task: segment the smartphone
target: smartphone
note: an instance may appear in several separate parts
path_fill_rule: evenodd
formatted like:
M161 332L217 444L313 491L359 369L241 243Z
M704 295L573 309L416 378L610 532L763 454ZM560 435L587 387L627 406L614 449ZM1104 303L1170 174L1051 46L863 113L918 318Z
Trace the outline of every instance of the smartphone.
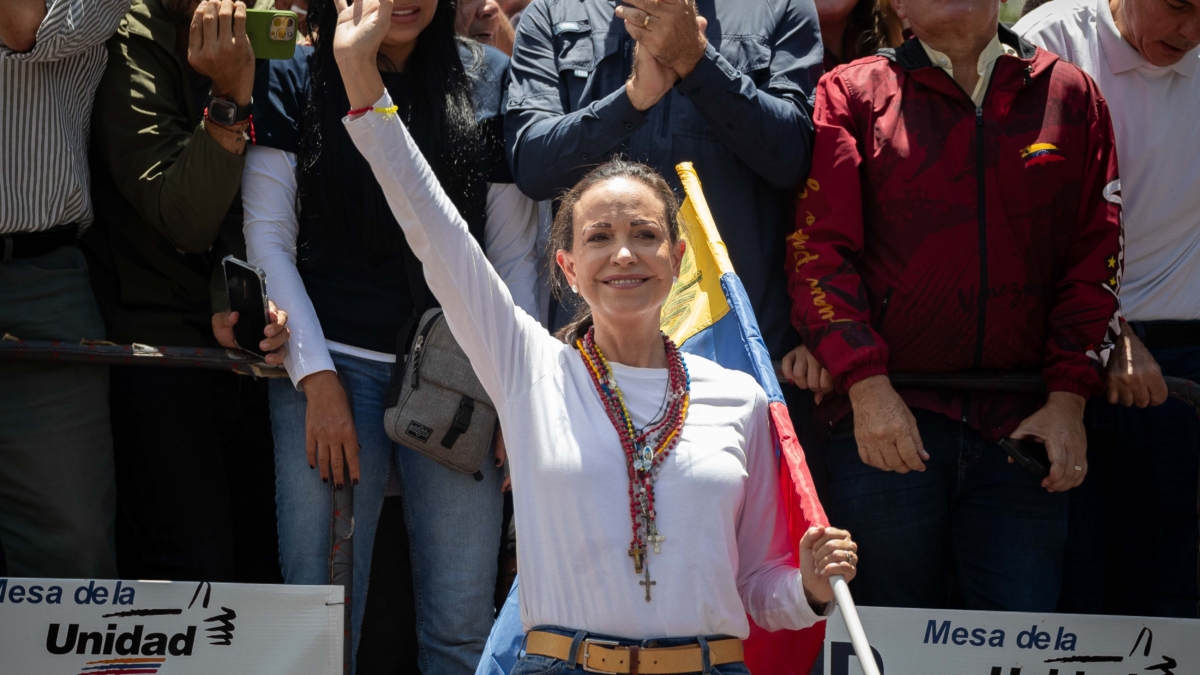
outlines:
M246 31L253 50L255 59L267 59L286 60L293 56L297 39L299 22L295 12L280 10L268 10L246 9Z
M1049 475L1051 465L1044 443L1024 439L1002 438L999 442L1000 447L1018 464L1024 468L1030 473L1039 478L1044 478Z
M237 346L243 350L265 358L265 352L258 346L265 338L264 332L269 320L269 310L266 286L265 273L259 268L231 256L226 256L222 261L231 310L239 312L238 322L234 325L234 336Z

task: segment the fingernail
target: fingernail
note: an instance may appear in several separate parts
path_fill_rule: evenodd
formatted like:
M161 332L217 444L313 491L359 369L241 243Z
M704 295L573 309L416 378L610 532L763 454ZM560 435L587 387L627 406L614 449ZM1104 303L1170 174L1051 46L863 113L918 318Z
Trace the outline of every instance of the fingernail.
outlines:
M795 384L793 379L791 378L789 378L787 379L788 383L793 385Z
M270 345L268 341L264 341L260 343L260 348L265 350L269 349Z
M314 464L309 464L311 470L316 468Z
M352 486L357 486L359 483L359 479L352 479Z
M324 483L328 483L329 481L329 479L327 478L322 478L322 482Z

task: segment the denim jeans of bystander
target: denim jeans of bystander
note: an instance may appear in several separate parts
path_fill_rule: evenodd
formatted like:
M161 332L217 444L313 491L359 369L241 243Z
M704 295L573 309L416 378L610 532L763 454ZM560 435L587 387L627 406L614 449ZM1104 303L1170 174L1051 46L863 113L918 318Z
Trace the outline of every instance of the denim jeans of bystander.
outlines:
M864 554L851 587L857 601L864 605L900 607L947 608L951 600L951 573L967 609L1038 612L1054 612L1062 583L1064 549L1067 537L1068 506L1067 493L1049 493L1039 485L1041 481L1017 465L1008 463L1006 453L995 443L988 442L968 425L928 411L913 410L921 437L929 456L925 472L893 473L871 467L861 460L853 437L826 440L824 449L831 476L831 499L827 507L832 524L850 530Z
M502 513L501 471L493 467L490 455L482 469L484 480L455 472L389 439L383 427L384 400L392 365L334 353L333 359L351 403L360 447L361 482L354 489L354 561L352 603L353 648L356 652L366 602L373 541L382 506L389 467L394 462L403 486L404 514L408 531L416 607L419 662L423 674L452 675L474 673L495 616L493 603ZM276 492L282 570L287 584L328 584L332 483L323 483L317 470L308 466L305 450L306 398L287 379L271 381L270 402L276 458Z

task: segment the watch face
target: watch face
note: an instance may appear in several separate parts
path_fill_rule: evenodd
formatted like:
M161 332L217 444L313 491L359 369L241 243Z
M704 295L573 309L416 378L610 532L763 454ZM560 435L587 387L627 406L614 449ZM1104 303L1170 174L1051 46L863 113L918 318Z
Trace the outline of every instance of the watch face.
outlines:
M236 124L236 117L237 107L235 103L214 97L210 97L208 105L208 115L210 119L219 124L230 126Z

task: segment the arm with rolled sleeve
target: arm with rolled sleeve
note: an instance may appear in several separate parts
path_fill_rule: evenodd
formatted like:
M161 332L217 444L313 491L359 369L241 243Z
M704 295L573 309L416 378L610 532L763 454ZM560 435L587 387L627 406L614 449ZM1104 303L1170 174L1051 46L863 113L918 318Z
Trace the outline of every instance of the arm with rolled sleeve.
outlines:
M544 2L530 6L522 16L511 63L511 79L505 125L505 133L514 177L523 192L535 200L552 199L562 189L578 181L594 161L612 150L646 122L646 116L633 106L623 87L582 109L568 114L563 107L564 88L556 68L551 21Z
M189 253L205 252L215 241L221 224L238 191L245 158L225 149L205 130L203 122L193 127L177 102L185 99L182 89L188 86L177 74L166 53L143 37L123 35L109 42L109 61L96 96L93 141L105 167L110 171L120 193L147 223L169 240L176 248Z
M836 72L820 81L816 97L813 169L796 202L796 230L787 238L786 259L789 288L793 303L792 321L816 359L830 372L838 391L846 391L861 379L887 373L888 348L871 326L865 288L855 266L864 246L864 223L860 169L862 162L856 136L860 132L852 110L851 95Z
M100 44L111 37L130 7L130 0L48 0L42 18L37 25L32 45L28 44L28 28L16 25L23 20L17 15L20 5L29 3L10 2L0 14L0 24L7 24L0 32L0 59L27 63L48 63L71 57ZM21 12L27 19L31 13Z
M1048 391L1071 392L1087 398L1101 393L1105 386L1104 366L1119 331L1119 293L1124 258L1119 177L1114 133L1108 109L1095 84L1088 79L1092 112L1089 116L1087 164L1084 172L1079 212L1061 277L1057 281L1056 299L1048 315L1049 330L1043 372Z
M823 49L819 38L815 8L811 0L791 0L773 38L768 80L765 88L759 89L751 78L734 67L709 43L704 55L689 74L675 85L677 90L693 102L697 110L720 140L752 170L778 189L791 189L808 174L812 152L813 126L809 93L814 91L823 69Z

